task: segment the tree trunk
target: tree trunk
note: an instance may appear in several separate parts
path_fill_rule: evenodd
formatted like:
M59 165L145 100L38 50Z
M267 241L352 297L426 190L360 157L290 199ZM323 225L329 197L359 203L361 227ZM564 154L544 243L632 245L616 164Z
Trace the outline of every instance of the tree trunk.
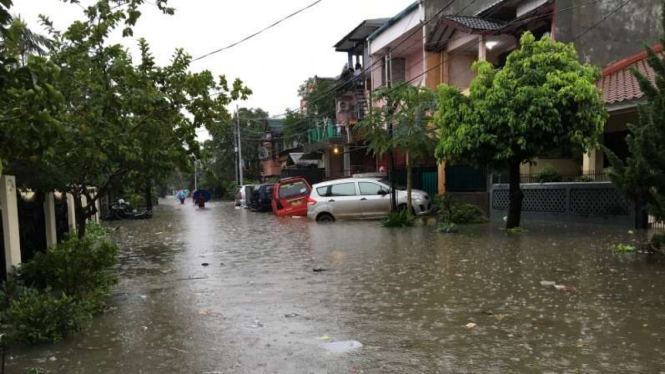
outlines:
M85 211L82 205L82 201L80 193L73 194L75 206L76 215L77 235L80 240L85 236L87 219Z
M510 229L515 228L520 226L521 219L522 203L524 195L520 187L521 177L520 172L521 160L517 159L511 159L509 162L509 205L506 229Z
M407 175L407 216L411 218L412 212L412 163L410 155L410 152L406 152Z
M152 196L152 185L151 180L149 177L146 181L145 197L146 205L146 210L151 211L152 211L153 207Z

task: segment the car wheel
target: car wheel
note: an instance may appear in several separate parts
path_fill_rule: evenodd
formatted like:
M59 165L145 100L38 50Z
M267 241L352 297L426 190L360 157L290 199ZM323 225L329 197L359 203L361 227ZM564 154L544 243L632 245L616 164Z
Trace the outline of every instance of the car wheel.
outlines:
M335 222L335 221L334 217L330 214L326 213L323 213L319 215L316 220L317 223L331 223Z

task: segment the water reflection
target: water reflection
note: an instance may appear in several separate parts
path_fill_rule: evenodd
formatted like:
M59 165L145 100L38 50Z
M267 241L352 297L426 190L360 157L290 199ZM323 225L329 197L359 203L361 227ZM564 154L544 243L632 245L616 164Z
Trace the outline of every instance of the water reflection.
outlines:
M459 235L442 235L427 227L400 230L382 228L375 222L339 222L333 225L314 225L303 219L282 218L235 209L231 204L213 203L204 210L167 201L152 221L124 222L115 235L124 250L118 270L122 278L112 302L114 310L98 318L88 334L73 337L60 344L15 351L9 372L19 372L26 367L40 366L58 373L116 373L121 372L172 373L412 373L508 372L531 373L648 373L664 370L665 294L662 290L663 261L647 261L642 257L614 254L608 249L612 244L630 239L626 233L600 227L584 228L531 224L526 234L509 235L498 225L467 226ZM339 347L334 342L354 342L350 351L332 354L324 347ZM561 291L543 281L566 287Z

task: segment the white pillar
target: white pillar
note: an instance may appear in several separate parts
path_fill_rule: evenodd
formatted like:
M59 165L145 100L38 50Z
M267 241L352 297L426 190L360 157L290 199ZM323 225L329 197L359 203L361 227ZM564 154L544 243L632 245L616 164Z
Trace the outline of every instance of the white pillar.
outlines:
M4 236L4 251L7 274L11 272L13 266L18 266L21 262L21 256L19 230L18 210L17 205L17 193L15 180L15 176L0 176L0 206L2 217L2 228Z
M95 222L99 224L100 222L101 224L101 211L100 207L101 207L99 198L95 202L95 204L97 212L95 216Z
M45 217L46 239L47 248L49 249L53 247L57 244L56 213L55 212L55 200L53 191L45 194L44 209Z
M68 224L70 232L70 234L74 232L77 228L76 221L76 211L75 207L74 196L71 194L67 194L67 204L68 220Z
M479 38L479 43L478 60L481 61L486 61L487 57L487 52L486 43L485 45L486 38L481 35L477 38Z
M85 195L81 195L81 204L83 212L85 212L88 205L87 198ZM82 217L82 219L86 219L84 218Z

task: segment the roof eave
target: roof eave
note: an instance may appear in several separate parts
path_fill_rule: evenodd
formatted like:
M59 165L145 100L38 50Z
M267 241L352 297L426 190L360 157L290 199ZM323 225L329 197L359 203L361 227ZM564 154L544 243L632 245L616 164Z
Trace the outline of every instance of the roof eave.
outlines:
M420 4L418 0L409 6L394 17L389 20L367 37L367 41L372 41L391 26L407 16L407 15L416 10L417 10Z

